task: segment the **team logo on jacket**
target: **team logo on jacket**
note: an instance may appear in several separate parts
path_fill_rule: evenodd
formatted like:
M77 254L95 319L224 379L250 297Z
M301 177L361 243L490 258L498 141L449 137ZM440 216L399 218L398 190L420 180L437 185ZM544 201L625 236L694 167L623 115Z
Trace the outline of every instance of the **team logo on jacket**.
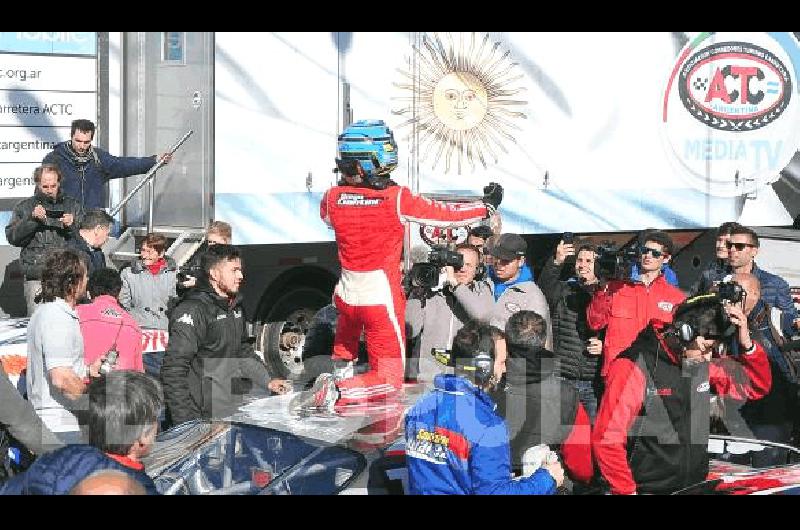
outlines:
M366 198L363 194L349 193L342 193L339 197L337 204L341 206L377 206L384 200L382 197L372 198Z
M710 389L710 383L707 381L700 383L696 389L697 392L708 392Z
M671 312L674 306L671 302L663 301L661 301L657 303L657 307L663 311L667 312Z
M218 314L216 318L216 320L221 320L227 318L227 314L223 314Z
M113 318L121 318L122 315L117 311L111 307L107 308L106 308L101 311L101 315L107 316Z
M233 312L234 318L238 319L242 317L242 313L241 310L237 309Z
M193 319L191 315L187 313L184 313L177 321L188 325L193 326L194 324Z
M509 302L505 303L505 306L508 311L512 313L515 313L521 310L521 307L517 304L513 302Z

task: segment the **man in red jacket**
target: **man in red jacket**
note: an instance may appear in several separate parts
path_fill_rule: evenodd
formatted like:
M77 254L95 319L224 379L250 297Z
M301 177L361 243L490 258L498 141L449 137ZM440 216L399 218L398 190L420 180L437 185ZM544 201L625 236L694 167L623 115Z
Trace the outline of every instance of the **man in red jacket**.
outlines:
M741 307L723 304L718 295L710 294L689 299L675 309L673 324L652 321L610 367L604 394L592 434L592 450L599 468L614 494L670 493L705 480L709 465L707 449L710 423L710 393L741 399L759 399L769 392L772 382L770 367L764 348L752 339ZM735 337L743 352L741 356L711 359L713 350L728 337Z
M342 405L384 398L400 389L404 380L405 340L405 299L401 286L400 262L405 226L410 221L433 226L465 226L491 216L502 199L502 187L495 184L486 188L484 202L452 205L415 196L407 187L396 185L388 175L397 165L397 145L390 129L380 120L362 120L352 124L339 136L339 156L337 163L343 179L323 195L320 207L320 216L335 232L342 275L334 291L334 301L339 314L333 350L334 374L320 374L309 394L300 395L292 404L292 408L311 405L329 409L337 402ZM353 360L357 358L359 339L364 329L370 367L364 374L354 375Z
M614 359L633 342L639 333L653 319L671 322L673 308L685 300L685 296L681 290L669 284L662 273L662 266L670 260L674 250L673 240L665 232L652 230L645 233L642 238L644 245L640 248L641 258L639 264L640 275L637 281L617 280L610 280L604 288L596 291L587 309L587 323L591 329L597 331L606 328L601 375L605 378Z

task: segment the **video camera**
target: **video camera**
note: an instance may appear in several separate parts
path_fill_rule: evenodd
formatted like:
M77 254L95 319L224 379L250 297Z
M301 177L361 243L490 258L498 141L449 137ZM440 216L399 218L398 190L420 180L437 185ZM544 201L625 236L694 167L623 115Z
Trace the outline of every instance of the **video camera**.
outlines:
M176 274L176 279L180 282L186 282L191 277L197 278L201 277L202 269L200 265L186 265L179 268Z
M718 285L718 295L722 301L726 301L732 304L737 304L746 298L746 292L740 284L732 280L728 281L722 282Z
M451 266L456 270L460 270L463 265L463 256L458 252L450 250L444 247L439 247L432 250L429 255L427 263L418 263L414 264L409 272L410 283L412 287L419 287L430 290L434 290L441 284L442 268L447 266Z
M629 280L633 265L637 262L640 257L637 247L620 247L609 244L606 244L597 246L597 257L595 261L596 267L596 274L598 278L622 280Z

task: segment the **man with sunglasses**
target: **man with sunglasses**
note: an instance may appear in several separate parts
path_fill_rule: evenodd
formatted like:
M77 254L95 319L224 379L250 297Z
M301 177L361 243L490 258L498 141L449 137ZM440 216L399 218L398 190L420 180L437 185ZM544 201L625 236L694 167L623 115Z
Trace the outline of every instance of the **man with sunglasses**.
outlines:
M669 261L673 253L674 243L667 233L656 230L651 230L644 233L641 239L645 244L641 247L638 279L634 281L616 279L608 280L603 288L596 290L587 309L587 322L590 328L595 331L606 330L601 371L601 377L606 378L612 362L622 351L628 347L653 318L666 322L672 322L672 309L685 300L685 296L681 290L667 282L662 272L663 265Z
M779 309L782 313L781 328L785 337L791 336L794 332L792 328L800 327L800 320L792 300L788 283L780 277L758 267L754 260L759 250L759 237L754 231L747 227L739 225L731 233L730 239L726 244L729 254L728 261L732 274L745 273L751 273L759 280L761 291L761 300L771 307Z
M727 244L730 240L732 231L741 226L736 222L729 221L721 224L717 229L715 243L715 259L709 263L691 287L688 294L690 297L709 292L715 286L721 282L724 277L730 273L730 266L728 262L729 253Z

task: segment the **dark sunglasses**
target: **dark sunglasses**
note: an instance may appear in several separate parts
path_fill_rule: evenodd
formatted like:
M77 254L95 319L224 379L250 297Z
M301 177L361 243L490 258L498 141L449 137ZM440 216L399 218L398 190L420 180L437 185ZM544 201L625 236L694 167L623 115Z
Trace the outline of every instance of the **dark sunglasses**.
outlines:
M729 251L730 250L735 247L737 251L742 251L747 247L756 247L753 244L737 242L735 243L729 241L727 242L726 243L726 247Z
M659 250L647 247L641 247L640 249L640 253L643 257L649 253L655 258L659 258L663 256L665 253Z

